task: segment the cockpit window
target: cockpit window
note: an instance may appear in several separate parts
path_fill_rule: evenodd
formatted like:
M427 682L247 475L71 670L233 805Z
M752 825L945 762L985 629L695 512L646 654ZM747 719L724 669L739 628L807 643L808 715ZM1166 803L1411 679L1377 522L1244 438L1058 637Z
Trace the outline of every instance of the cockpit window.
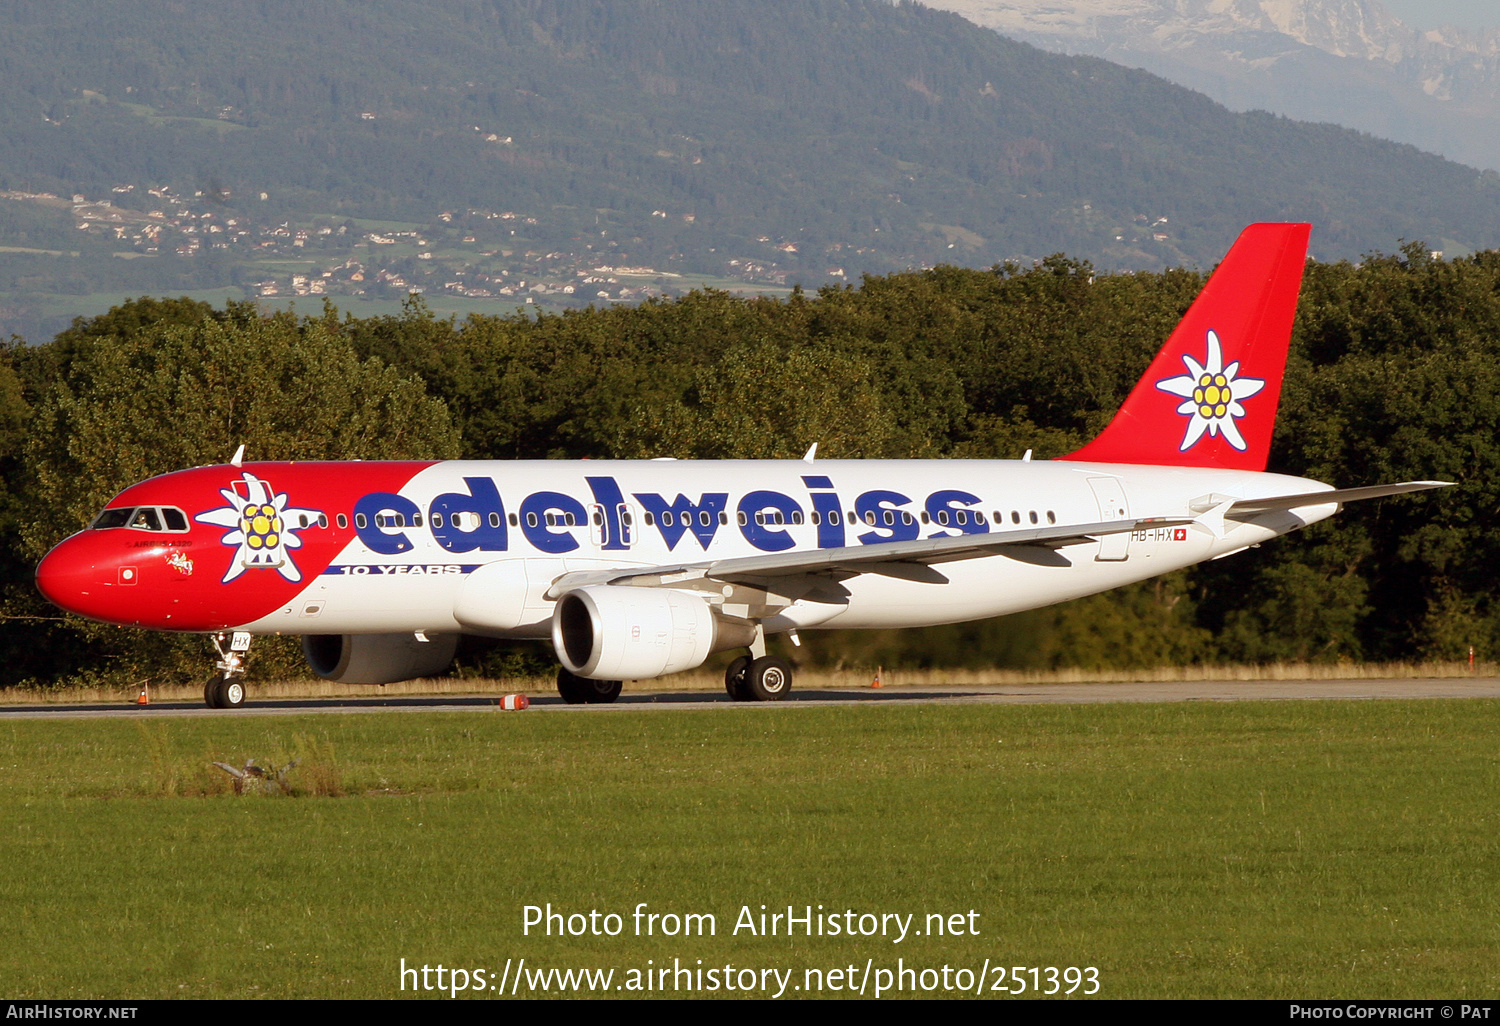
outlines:
M130 528L154 531L162 531L162 526L160 517L154 508L143 507L136 510L129 523Z
M94 521L92 528L98 530L118 528L127 528L155 532L186 532L190 528L184 511L174 507L127 507L104 510Z
M134 512L134 508L122 508L118 509L107 509L98 516L91 528L99 530L124 527L130 520L131 516Z

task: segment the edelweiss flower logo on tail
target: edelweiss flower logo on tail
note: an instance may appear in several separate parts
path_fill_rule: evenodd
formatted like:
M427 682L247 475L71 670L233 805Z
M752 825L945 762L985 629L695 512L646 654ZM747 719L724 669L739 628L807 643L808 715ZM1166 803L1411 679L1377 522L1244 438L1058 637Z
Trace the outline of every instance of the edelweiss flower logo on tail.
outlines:
M1157 381L1155 388L1187 399L1175 411L1190 418L1179 451L1187 451L1205 435L1221 434L1238 451L1245 451L1247 446L1234 421L1247 413L1239 401L1258 394L1265 386L1265 380L1238 376L1239 361L1223 366L1222 349L1217 333L1211 330L1207 332L1207 360L1202 366L1186 354L1182 358L1188 374Z
M288 507L286 493L275 494L268 483L246 471L234 489L219 489L227 506L196 515L195 521L231 529L221 537L221 543L239 549L221 581L225 584L251 568L275 568L287 581L300 582L301 574L287 550L301 548L302 542L296 532L311 526L326 524L323 511Z

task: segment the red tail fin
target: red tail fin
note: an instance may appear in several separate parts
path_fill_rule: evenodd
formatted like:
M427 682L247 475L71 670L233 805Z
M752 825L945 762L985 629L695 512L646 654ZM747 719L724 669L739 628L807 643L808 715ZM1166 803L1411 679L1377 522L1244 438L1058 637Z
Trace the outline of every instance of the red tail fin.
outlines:
M1255 224L1245 229L1109 425L1094 441L1061 459L1076 461L1228 468L1261 471L1266 467L1311 226L1307 224Z

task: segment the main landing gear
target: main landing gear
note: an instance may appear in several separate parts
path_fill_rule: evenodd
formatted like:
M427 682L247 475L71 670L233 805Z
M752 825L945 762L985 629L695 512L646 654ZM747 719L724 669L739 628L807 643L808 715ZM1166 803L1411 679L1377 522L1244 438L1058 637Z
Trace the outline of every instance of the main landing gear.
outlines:
M211 708L239 708L244 704L246 695L245 682L246 662L252 636L246 632L220 632L209 636L220 657L214 666L218 672L206 682L204 690L205 704Z
M560 667L557 676L557 690L567 704L605 704L614 702L622 691L622 681L596 680L579 676L569 671L564 667Z
M773 701L782 699L790 692L793 679L792 666L780 657L764 655L754 658L746 655L735 658L726 669L725 676L726 691L734 701Z

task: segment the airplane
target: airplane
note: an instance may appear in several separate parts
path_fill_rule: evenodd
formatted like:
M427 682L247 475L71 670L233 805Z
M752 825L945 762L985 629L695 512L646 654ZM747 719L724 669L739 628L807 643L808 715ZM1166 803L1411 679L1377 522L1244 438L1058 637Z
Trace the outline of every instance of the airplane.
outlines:
M244 463L242 446L230 463L166 473L126 488L83 530L57 544L36 568L40 592L64 610L104 623L208 635L219 654L203 695L211 708L244 704L246 659L254 635L300 634L311 671L334 682L382 684L441 673L451 664L459 635L551 640L559 662L557 690L569 704L612 702L625 682L696 669L715 652L742 650L726 669L725 688L735 701L779 700L792 690L793 666L766 650L766 636L818 629L916 627L993 617L1082 597L1243 550L1331 516L1347 502L1447 486L1430 480L1350 488L1265 472L1311 225L1255 223L1242 233L1106 429L1079 450L1050 460L819 460L815 444L801 461L372 461Z

